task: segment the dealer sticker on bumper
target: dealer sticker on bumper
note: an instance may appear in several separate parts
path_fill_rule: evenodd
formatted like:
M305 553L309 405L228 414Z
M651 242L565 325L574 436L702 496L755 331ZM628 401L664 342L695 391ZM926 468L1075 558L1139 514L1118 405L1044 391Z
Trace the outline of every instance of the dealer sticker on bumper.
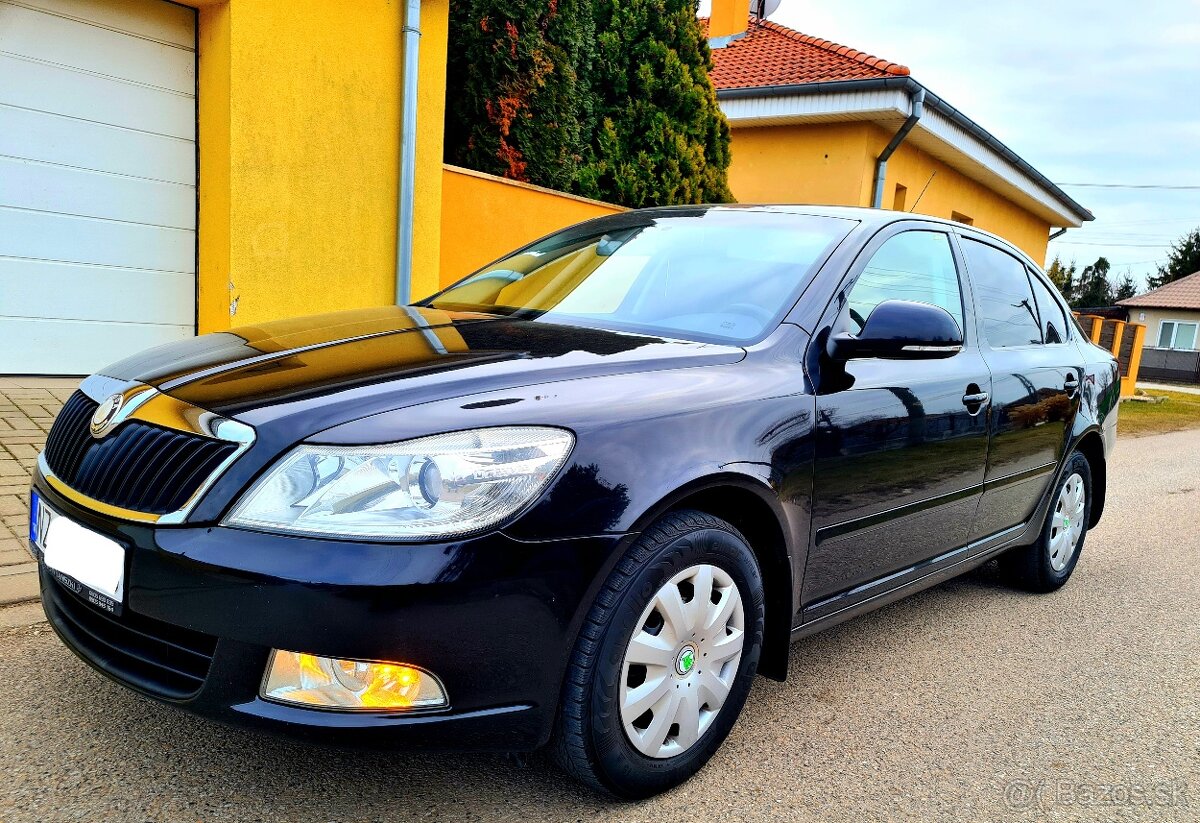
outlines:
M87 528L62 515L49 506L35 493L31 498L30 543L32 549L58 582L98 608L116 615L121 613L124 593L125 551L122 545Z

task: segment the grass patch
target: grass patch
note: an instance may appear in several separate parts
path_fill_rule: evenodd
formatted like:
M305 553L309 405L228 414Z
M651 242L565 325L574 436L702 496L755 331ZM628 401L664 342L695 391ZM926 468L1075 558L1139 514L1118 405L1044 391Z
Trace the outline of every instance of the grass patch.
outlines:
M1121 402L1118 420L1118 433L1122 436L1142 436L1195 428L1200 428L1200 395L1181 392L1146 390L1144 394L1154 397L1168 397L1165 402L1155 404L1132 401Z

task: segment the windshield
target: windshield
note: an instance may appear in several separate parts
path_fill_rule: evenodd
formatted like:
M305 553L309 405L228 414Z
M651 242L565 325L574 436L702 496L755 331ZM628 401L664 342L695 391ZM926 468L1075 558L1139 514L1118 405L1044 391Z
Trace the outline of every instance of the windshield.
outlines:
M435 308L505 315L569 325L583 325L699 340L746 343L762 336L778 324L816 268L856 223L844 219L740 209L709 209L649 216L635 212L576 226L542 240L471 275L421 304Z

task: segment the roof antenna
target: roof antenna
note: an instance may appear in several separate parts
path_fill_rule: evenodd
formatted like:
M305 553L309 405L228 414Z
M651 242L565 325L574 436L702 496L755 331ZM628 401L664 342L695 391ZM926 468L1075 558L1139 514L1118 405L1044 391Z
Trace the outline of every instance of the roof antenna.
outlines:
M767 17L774 13L780 6L782 0L749 0L748 5L748 11L756 18L755 23L755 27L761 27Z
M921 199L937 173L935 170L931 174L925 185L920 192L909 211L909 213L914 212Z

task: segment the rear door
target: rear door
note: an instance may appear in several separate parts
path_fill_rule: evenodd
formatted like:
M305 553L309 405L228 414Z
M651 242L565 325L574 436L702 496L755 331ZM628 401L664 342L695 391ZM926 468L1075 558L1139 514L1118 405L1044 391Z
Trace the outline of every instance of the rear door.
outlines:
M824 380L816 399L816 451L812 518L814 533L805 573L803 598L806 605L822 603L812 618L866 596L873 582L964 545L980 493L988 443L985 408L989 374L973 335L971 313L949 237L938 227L890 231L874 238L852 268L832 308L835 326L857 332L874 307L888 298L930 303L946 309L964 330L964 348L952 357L920 360L856 359L845 364L845 379Z
M1078 406L1080 372L1074 346L1070 345L1065 313L1040 276L1032 273L1024 262L991 240L963 235L959 238L974 290L981 346L992 377L991 440L984 479L984 489L970 535L972 540L984 539L1024 523L1031 515L1046 488L1063 453L1072 419Z

